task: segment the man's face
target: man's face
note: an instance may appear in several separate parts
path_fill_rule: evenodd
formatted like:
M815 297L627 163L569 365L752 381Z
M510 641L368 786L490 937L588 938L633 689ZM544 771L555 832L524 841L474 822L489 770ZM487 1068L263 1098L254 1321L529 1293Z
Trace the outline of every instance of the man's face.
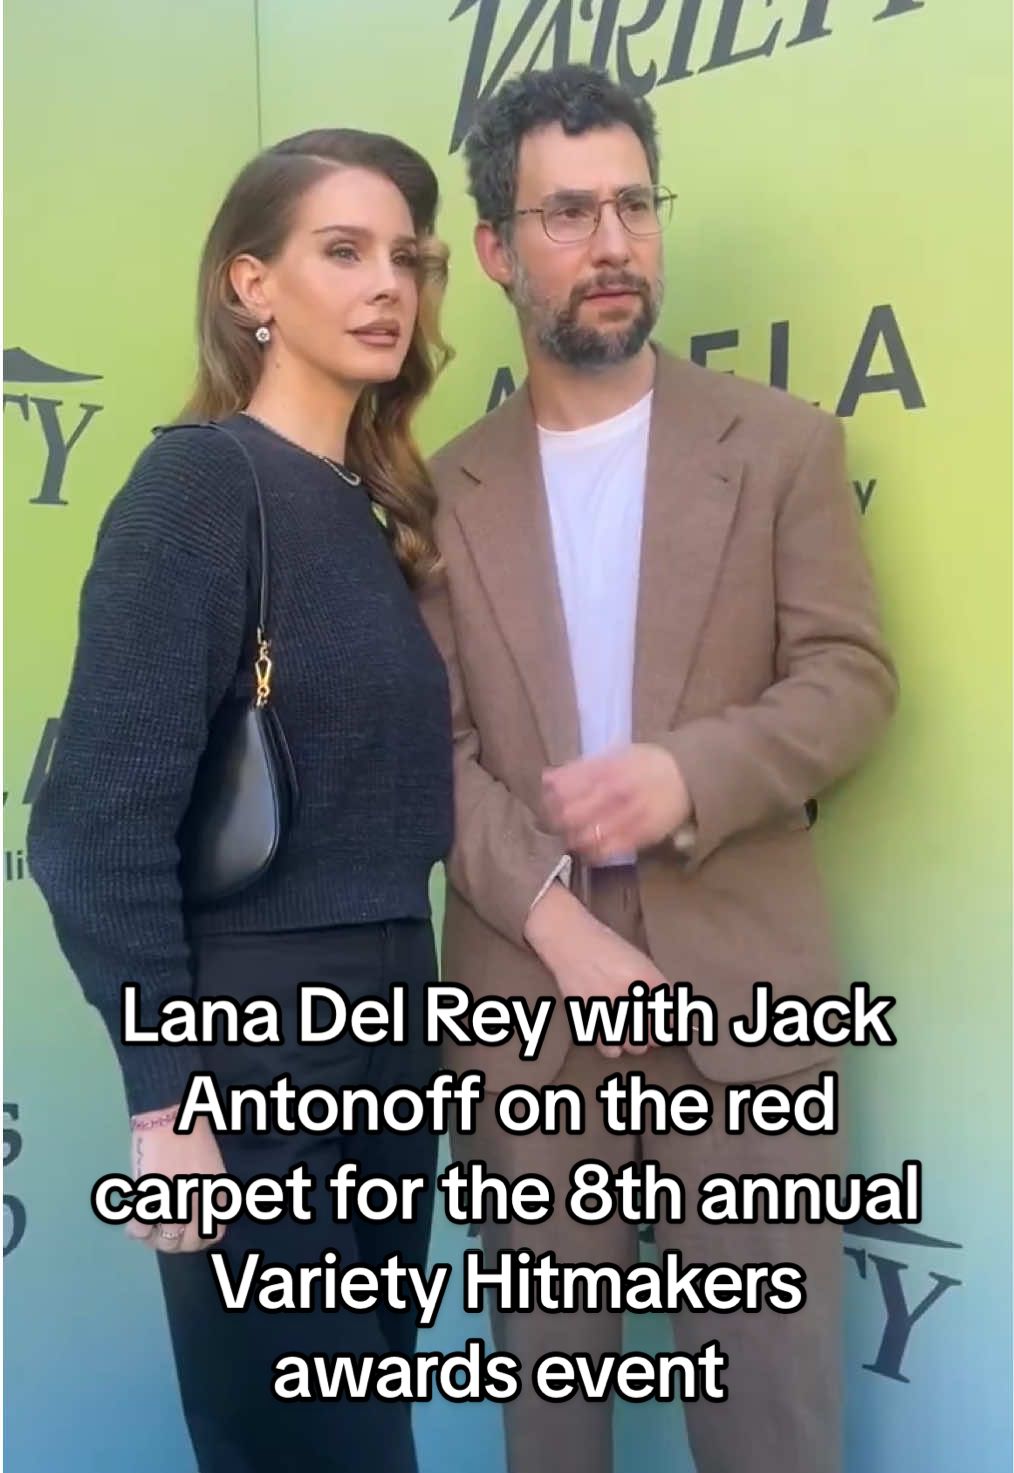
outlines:
M647 159L636 134L624 124L568 136L557 123L525 136L519 151L516 210L542 209L547 215L527 214L514 218L503 256L510 272L509 287L524 333L547 353L574 368L592 370L631 359L642 349L657 321L663 297L661 234L639 236L624 227L614 204L603 205L597 227L583 239L568 238L593 224L595 208L618 199L629 222L652 228L652 186ZM557 240L547 235L542 219L547 219Z

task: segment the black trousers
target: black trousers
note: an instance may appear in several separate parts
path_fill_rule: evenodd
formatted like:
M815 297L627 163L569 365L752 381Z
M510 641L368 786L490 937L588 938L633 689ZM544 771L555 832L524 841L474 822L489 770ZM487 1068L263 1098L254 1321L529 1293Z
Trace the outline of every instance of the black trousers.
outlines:
M223 1310L206 1253L157 1254L184 1413L201 1473L416 1473L409 1405L374 1401L281 1401L272 1390L272 1364L284 1354L413 1353L417 1330L411 1312L381 1308L376 1312ZM222 1087L267 1084L284 1072L298 1088L367 1085L376 1090L425 1085L439 1066L439 1049L423 1043L421 1021L425 985L438 976L431 923L404 920L308 931L221 937L196 945L196 996L273 997L280 1009L283 1045L216 1045L204 1050L204 1062ZM319 1184L311 1196L317 1220L258 1223L243 1215L228 1226L221 1245L236 1283L244 1253L258 1249L266 1264L317 1265L324 1250L337 1250L345 1263L377 1265L394 1252L406 1263L425 1265L430 1232L438 1140L426 1131L412 1133L223 1135L218 1138L227 1171L243 1179L267 1173L282 1176L302 1161ZM376 996L386 1000L391 982L404 982L409 1000L408 1043L365 1045L346 1037L324 1045L297 1043L297 985L303 981L339 987L350 1000ZM414 1221L335 1221L326 1180L342 1160L359 1162L360 1175L427 1175L428 1187Z

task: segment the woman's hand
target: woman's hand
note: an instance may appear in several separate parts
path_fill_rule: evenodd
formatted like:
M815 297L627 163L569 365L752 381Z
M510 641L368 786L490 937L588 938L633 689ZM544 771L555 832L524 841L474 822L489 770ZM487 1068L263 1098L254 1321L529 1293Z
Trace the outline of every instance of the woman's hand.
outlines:
M171 1179L181 1175L225 1175L225 1166L217 1141L206 1119L198 1119L189 1135L178 1135L172 1130L176 1107L135 1115L132 1136L132 1173L135 1180L143 1176L157 1174ZM222 1240L225 1228L220 1224L214 1239L199 1238L196 1215L187 1223L148 1223L131 1219L124 1227L129 1237L142 1241L155 1250L170 1253L206 1251Z

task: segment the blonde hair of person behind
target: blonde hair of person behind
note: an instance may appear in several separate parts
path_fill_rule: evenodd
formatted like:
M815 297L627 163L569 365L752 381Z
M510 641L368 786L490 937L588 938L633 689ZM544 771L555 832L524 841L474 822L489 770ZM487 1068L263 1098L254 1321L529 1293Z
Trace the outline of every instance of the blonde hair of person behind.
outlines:
M241 253L269 262L282 248L299 201L310 187L335 167L364 167L389 178L406 198L420 245L419 308L415 330L400 374L391 382L369 386L358 400L348 430L345 463L362 477L379 507L396 557L410 583L417 586L441 565L432 532L437 500L411 429L413 415L453 353L440 334L439 313L447 278L447 249L433 235L439 189L433 170L416 151L390 136L349 129L320 129L289 138L257 155L237 176L219 210L203 249L198 286L198 367L195 388L179 418L221 420L243 409L250 401L261 374L261 351L252 334L257 325L240 303L229 280L230 263Z

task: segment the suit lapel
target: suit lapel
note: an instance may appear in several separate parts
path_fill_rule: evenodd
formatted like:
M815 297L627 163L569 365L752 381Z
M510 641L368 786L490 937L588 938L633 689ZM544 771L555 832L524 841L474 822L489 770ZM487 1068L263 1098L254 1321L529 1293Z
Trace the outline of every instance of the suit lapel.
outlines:
M648 449L637 619L633 706L633 740L644 741L671 725L686 683L737 505L743 465L721 441L735 421L735 415L717 406L708 381L697 369L659 350Z
M526 387L520 387L488 421L480 446L463 462L465 471L483 484L475 493L459 498L456 507L458 519L504 639L510 649L531 703L549 765L559 765L580 756L580 728L567 633L557 574L535 425Z

